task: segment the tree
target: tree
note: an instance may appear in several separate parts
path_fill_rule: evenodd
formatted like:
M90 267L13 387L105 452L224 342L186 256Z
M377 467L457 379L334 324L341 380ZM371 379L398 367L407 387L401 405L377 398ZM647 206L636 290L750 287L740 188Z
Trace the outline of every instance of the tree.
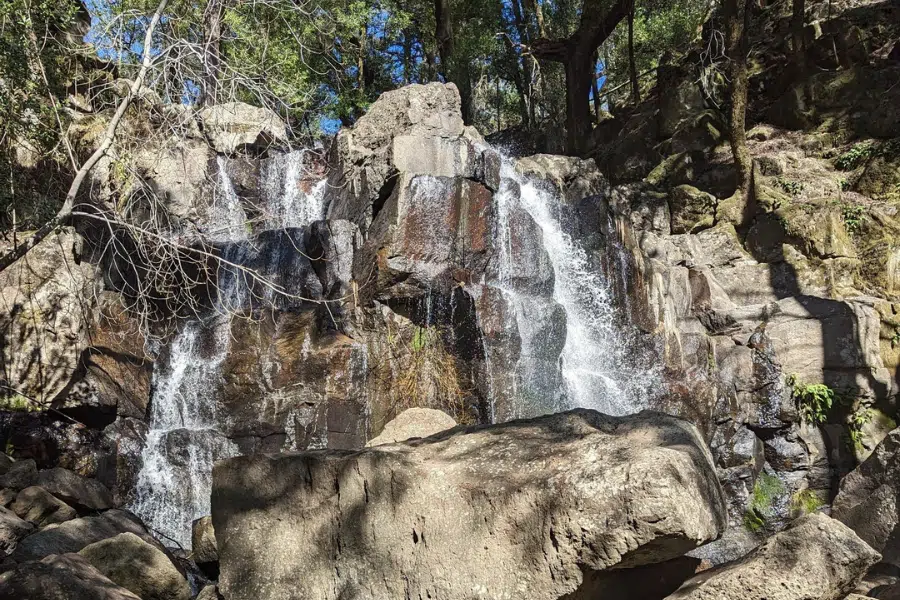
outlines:
M604 0L584 0L579 26L572 35L564 39L550 40L542 38L534 42L533 49L535 56L547 60L562 63L565 69L566 93L566 150L571 154L583 153L591 128L590 94L592 82L596 75L595 70L594 54L599 46L609 37L618 24L627 16L631 0L615 0L611 6L606 6Z
M723 11L725 26L725 49L730 68L730 81L729 138L737 173L737 192L746 199L750 190L752 174L752 160L747 146L746 133L746 114L749 76L747 60L749 51L748 36L748 27L751 10L751 0L723 0Z

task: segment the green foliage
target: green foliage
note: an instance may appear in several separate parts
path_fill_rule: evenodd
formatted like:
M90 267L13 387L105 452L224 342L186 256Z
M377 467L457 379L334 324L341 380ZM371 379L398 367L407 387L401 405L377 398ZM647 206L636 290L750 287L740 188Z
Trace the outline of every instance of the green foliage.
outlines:
M425 349L429 344L430 333L427 328L417 327L416 328L411 341L411 348L413 352L419 352Z
M41 408L26 397L20 394L16 394L0 398L0 411L21 412L39 412Z
M801 182L790 180L780 177L776 178L776 184L786 193L793 197L800 195L804 188L804 184Z
M836 168L842 171L850 171L855 169L874 156L876 151L874 146L869 143L860 143L855 145L849 150L838 157L834 163Z
M787 380L788 385L792 387L792 396L796 403L802 419L809 424L817 425L826 422L829 412L834 404L835 392L825 384L806 384L801 382L797 375L790 375Z
M863 440L863 427L872 420L874 413L869 407L862 407L849 415L848 420L848 429L847 431L849 443L852 450L862 451L864 449Z
M744 525L749 531L757 532L764 528L768 519L774 516L775 512L774 507L775 502L785 493L784 485L778 477L763 472L757 477L744 518Z
M851 233L858 233L865 219L865 209L862 205L850 204L842 204L841 209L841 213L842 219L847 229Z
M795 516L813 513L820 509L824 504L822 500L816 493L809 489L805 489L795 493L791 499L791 509Z

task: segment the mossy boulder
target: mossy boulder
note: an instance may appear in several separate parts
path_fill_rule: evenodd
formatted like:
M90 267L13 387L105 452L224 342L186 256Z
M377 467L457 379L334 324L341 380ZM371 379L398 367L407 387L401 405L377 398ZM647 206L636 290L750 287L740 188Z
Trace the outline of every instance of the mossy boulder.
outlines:
M869 208L861 214L854 229L854 241L861 260L861 267L859 284L860 288L892 300L900 299L900 222L875 208Z
M852 258L856 256L856 249L844 224L840 205L828 199L819 199L810 202L798 203L789 203L776 211L776 216L783 222L789 241L808 257L823 258Z
M876 199L891 202L900 202L900 155L896 156L885 154L874 158L867 163L855 185L856 191Z
M676 234L691 233L714 226L718 200L712 195L689 185L684 184L674 187L670 193L669 202L672 225L672 233Z

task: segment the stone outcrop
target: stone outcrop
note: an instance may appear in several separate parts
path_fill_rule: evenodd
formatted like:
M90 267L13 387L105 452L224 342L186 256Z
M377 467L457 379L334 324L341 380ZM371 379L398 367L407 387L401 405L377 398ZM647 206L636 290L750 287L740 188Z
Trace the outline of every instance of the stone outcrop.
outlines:
M143 600L191 600L191 590L187 581L170 560L161 550L132 533L127 532L89 545L80 550L79 554L112 581L136 594Z
M107 578L83 558L76 554L50 555L42 560L24 563L7 572L0 575L0 597L12 599L47 600L143 600L130 591L117 585Z
M869 458L841 481L839 490L832 507L832 516L849 526L867 543L883 555L883 561L900 569L900 545L897 541L900 523L900 429L895 429L879 444Z
M386 424L382 432L367 443L367 447L404 441L413 438L425 438L452 428L458 425L454 419L442 411L424 408L412 408L404 411L395 418Z
M771 537L745 557L735 562L703 572L686 582L665 600L745 600L749 598L765 598L769 600L804 600L814 598L821 600L841 600L850 593L869 568L879 559L879 555L848 528L839 522L823 515L816 514L805 516L783 531Z
M218 553L214 527L210 516L206 516L194 521L192 525L192 535L191 539L192 557L195 562L202 567L203 565L218 562Z
M240 150L264 150L270 145L284 143L287 139L286 125L275 113L267 109L255 107L241 102L231 102L203 108L199 115L203 132L210 144L215 150L224 154L232 154Z
M370 448L362 451L246 456L221 461L214 469L213 518L219 546L221 591L230 600L268 600L298 596L324 599L361 596L373 599L426 596L439 599L503 596L514 590L524 597L553 599L578 589L585 571L632 567L668 560L719 536L724 528L724 500L705 445L691 424L652 412L618 419L584 409L526 421L449 431L427 439Z
M108 489L99 481L82 477L66 469L60 468L55 468L39 472L37 478L37 484L64 501L89 511L107 510L112 507L112 497Z

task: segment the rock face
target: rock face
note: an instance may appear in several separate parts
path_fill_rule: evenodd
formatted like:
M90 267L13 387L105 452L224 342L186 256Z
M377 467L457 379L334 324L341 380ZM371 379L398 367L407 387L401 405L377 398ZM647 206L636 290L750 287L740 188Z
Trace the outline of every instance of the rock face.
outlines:
M525 421L453 431L428 439L371 448L356 453L332 452L238 457L217 463L214 472L213 519L219 544L221 593L231 600L270 600L300 597L326 600L354 597L376 600L403 597L450 599L503 597L514 592L525 599L554 599L578 589L585 571L632 567L671 559L723 533L725 503L706 448L693 426L678 419L648 412L620 419L583 409Z
M0 554L7 556L15 550L19 541L24 537L33 531L33 526L20 518L12 511L8 509L0 507Z
M218 554L215 533L211 517L206 516L194 521L192 525L192 556L194 561L201 566L206 563L214 563L218 561Z
M0 575L0 598L38 600L143 600L131 592L117 585L108 579L83 558L76 554L51 555L42 560L18 565L15 569Z
M112 581L136 594L143 600L191 600L191 591L187 581L163 552L132 533L125 533L91 544L82 549L79 554Z
M897 539L900 523L900 429L895 429L879 444L869 458L841 481L840 488L832 506L832 516L849 526L864 540L883 555L883 561L900 568L900 544Z
M386 424L381 434L372 439L367 443L368 447L404 441L413 438L425 438L454 427L458 424L454 419L442 411L423 408L411 408L401 413L394 419Z
M689 580L666 600L745 600L749 598L764 598L768 600L841 600L847 596L870 567L879 560L879 555L848 528L839 522L823 515L813 514L802 518L783 531L773 536L741 560L704 572Z

